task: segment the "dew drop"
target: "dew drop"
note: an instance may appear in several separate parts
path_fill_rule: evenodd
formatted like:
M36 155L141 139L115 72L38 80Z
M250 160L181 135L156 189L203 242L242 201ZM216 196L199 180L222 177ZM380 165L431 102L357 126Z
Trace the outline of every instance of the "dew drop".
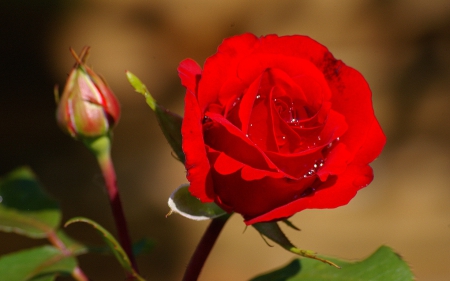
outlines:
M257 96L256 94L256 99L262 98L261 97L261 95L259 93Z
M280 136L277 136L277 143L279 147L281 147L285 145L286 143L286 136L284 135Z

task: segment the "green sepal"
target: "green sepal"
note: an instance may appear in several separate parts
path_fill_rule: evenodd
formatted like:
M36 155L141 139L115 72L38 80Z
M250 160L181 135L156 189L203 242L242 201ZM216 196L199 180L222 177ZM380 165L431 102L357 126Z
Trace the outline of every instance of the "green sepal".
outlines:
M280 221L286 224L286 225L295 230L300 231L302 230L296 226L290 221L287 219L282 220Z
M141 281L145 281L134 269L129 258L124 250L121 246L119 242L115 239L113 235L100 225L94 221L87 218L81 217L76 217L67 221L64 226L66 227L71 224L78 222L83 222L88 224L92 226L102 237L105 242L109 247L113 253L116 258L127 273L133 276L136 280Z
M159 105L151 95L146 86L141 82L139 78L132 73L128 71L126 73L128 80L135 90L137 92L142 94L145 98L147 103L150 107L155 113L157 118L158 123L165 137L169 143L177 158L180 162L185 163L185 156L182 149L182 142L181 127L183 119L182 117L170 111Z
M9 232L14 232L32 238L45 238L50 234L55 232L59 225L61 218L61 213L58 203L45 192L33 173L29 168L24 167L17 169L10 173L0 180L0 231Z
M265 222L263 223L257 223L252 225L260 234L268 238L274 242L278 244L285 249L295 254L308 258L317 260L335 267L340 268L337 264L331 261L318 257L315 252L308 250L303 250L298 248L291 243L282 231L277 222Z
M183 184L176 189L171 195L168 200L168 204L171 209L170 214L174 212L179 214L187 218L198 221L216 218L228 214L226 212L213 202L209 203L203 203L197 198L191 195L189 191L189 184Z
M0 263L1 281L16 281L20 280L27 281L32 281L54 280L56 275L71 275L77 266L77 262L74 256L63 252L55 247L46 245L39 247L20 251L5 255L0 258Z
M341 266L341 270L336 270L323 264L306 259L295 259L286 266L274 271L261 275L250 280L251 281L330 281L328 280L341 281L355 280L362 281L413 281L414 277L406 262L390 248L386 246L381 246L377 251L367 258L361 261L355 262L351 262L334 258L326 258Z

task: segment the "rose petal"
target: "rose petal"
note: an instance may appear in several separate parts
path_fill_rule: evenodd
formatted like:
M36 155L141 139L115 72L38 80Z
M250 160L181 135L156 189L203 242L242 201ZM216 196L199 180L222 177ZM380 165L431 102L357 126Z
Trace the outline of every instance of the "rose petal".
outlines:
M181 84L189 91L195 94L197 93L197 89L198 83L200 79L202 71L201 67L193 60L191 59L184 59L179 65L177 69L178 73L179 76L181 80Z
M258 169L276 172L278 171L277 167L265 156L264 152L245 136L241 131L222 116L214 113L207 113L208 120L204 125L204 137L205 143L215 150L223 152L237 161Z
M327 154L326 159L323 163L323 166L316 172L322 182L326 181L329 175L338 175L344 172L348 165L350 156L348 151L344 143L339 143L335 145L328 155Z
M290 216L305 209L319 209L334 208L345 205L355 196L358 190L368 185L373 180L373 173L370 166L349 165L344 173L337 177L330 177L328 181L321 186L319 190L309 196L303 197L256 217L249 217L244 221L248 225L260 222L282 219Z
M226 176L220 175L216 172L212 170L212 176L215 182L214 189L217 196L216 201L219 205L223 204L228 210L243 214L246 218L254 217L268 212L273 209L286 204L300 196L307 186L308 186L314 181L313 177L295 181L286 178L277 178L266 176L260 179L248 181L244 180L242 175L239 171L235 173ZM258 173L258 171L253 172Z
M206 60L204 66L202 74L202 78L199 84L198 92L200 109L204 110L208 104L218 102L225 104L237 92L233 91L220 91L224 84L235 89L235 84L240 82L237 78L236 71L237 64L240 63L241 59L251 53L255 45L259 44L259 39L253 34L248 33L240 36L237 36L225 39L219 47L217 53Z
M214 197L214 192L212 188L212 183L210 173L210 165L206 153L202 129L202 115L196 99L194 93L187 91L185 98L185 113L182 125L182 134L183 140L182 147L186 157L185 160L185 166L187 170L187 178L191 184L189 189L192 194L203 202L212 202Z
M385 137L374 115L370 88L364 78L359 72L332 58L329 58L323 61L323 67L329 80L330 87L333 93L331 101L333 109L344 115L349 128L347 132L341 137L341 141L346 144L352 159L361 151L365 156L366 164L372 161L380 152L385 143ZM363 145L365 149L361 149Z
M220 174L222 175L226 175L234 173L244 167L244 164L226 155L225 153L217 152L218 153L218 157L216 158L213 166L216 171ZM208 152L212 153L211 151L212 149Z

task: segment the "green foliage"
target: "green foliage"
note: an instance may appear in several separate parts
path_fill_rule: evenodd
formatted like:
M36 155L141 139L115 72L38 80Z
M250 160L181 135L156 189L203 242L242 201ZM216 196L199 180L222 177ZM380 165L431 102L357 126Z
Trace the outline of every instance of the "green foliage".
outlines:
M139 78L132 73L128 71L126 73L128 80L135 90L137 92L142 94L146 98L146 102L155 113L159 125L164 135L172 148L173 151L176 155L179 161L183 163L185 162L185 156L182 150L182 144L181 127L183 118L176 114L166 109L158 104L151 95L146 86L141 82Z
M12 172L0 181L0 230L6 232L13 232L33 238L44 238L48 236L48 233L54 232L57 228L61 219L61 213L56 201L54 200L42 190L40 183L36 180L32 172L27 168L21 168Z
M76 259L69 253L65 253L55 247L46 245L46 246L24 250L0 257L0 266L1 280L4 281L32 281L54 280L54 277L59 274L70 275L76 267L77 265Z
M337 264L329 260L318 257L313 251L307 250L303 250L298 248L291 243L282 231L279 226L277 222L266 222L264 223L257 223L252 225L260 234L268 238L278 244L285 249L295 254L308 258L317 260L335 267L340 268ZM291 222L285 221L289 226L297 230L298 230Z
M202 220L211 219L227 214L224 210L214 203L203 203L189 192L189 184L183 184L174 191L169 198L168 204L172 212L178 213L190 219L195 220Z
M414 280L414 276L405 261L389 247L383 246L369 257L364 260L357 262L351 262L330 258L329 259L341 266L341 269L334 268L322 263L318 263L312 260L304 259L296 259L286 266L282 268L266 274L256 277L249 281L322 281L330 280L339 281L410 281Z
M86 218L80 217L75 217L66 222L65 227L73 223L78 222L83 222L88 224L98 231L98 232L102 237L105 242L109 247L115 256L126 272L132 275L136 280L143 281L144 279L138 275L136 271L133 268L131 262L129 258L120 244L107 230L100 225L94 221Z

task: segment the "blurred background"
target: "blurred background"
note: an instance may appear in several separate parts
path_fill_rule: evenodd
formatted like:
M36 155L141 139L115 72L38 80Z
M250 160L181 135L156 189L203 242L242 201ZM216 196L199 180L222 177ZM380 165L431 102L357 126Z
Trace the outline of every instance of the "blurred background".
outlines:
M346 0L342 1L292 0L234 0L220 1L198 0L189 1L175 0L97 0L85 1L63 0L3 0L0 5L0 175L22 165L29 165L52 195L60 201L64 215L63 221L75 216L85 216L95 220L115 233L106 194L103 190L101 176L93 156L80 144L62 133L55 124L53 87L56 83L62 86L74 62L68 47L79 52L85 44L92 47L88 65L104 76L121 101L123 117L115 131L113 153L121 192L133 239L151 237L156 243L154 251L137 259L143 274L150 280L180 280L189 258L208 223L188 220L177 215L166 218L168 197L174 188L186 181L184 167L174 159L152 113L141 96L132 90L125 77L125 70L130 70L140 77L160 104L182 115L184 90L180 84L176 69L182 59L189 57L203 64L225 37L248 32L263 35L274 33L281 35L302 34L310 36L328 47L334 56L360 71L371 85L375 111L388 139L384 152L373 164L376 179L347 206L332 210L306 210L294 216L293 221L302 231L286 230L288 237L300 248L314 250L321 254L350 259L364 259L382 244L392 247L410 264L418 280L445 281L450 279L450 147L450 2L446 0L423 1L417 0ZM245 229L241 216L234 215L224 230L209 258L200 280L247 280L260 273L286 264L295 257L279 247L268 247L253 228ZM91 254L80 257L81 266L93 280L123 280L123 274L114 258ZM0 254L44 243L12 234L0 233ZM86 225L73 225L66 230L80 241L97 244L102 243L95 232Z

